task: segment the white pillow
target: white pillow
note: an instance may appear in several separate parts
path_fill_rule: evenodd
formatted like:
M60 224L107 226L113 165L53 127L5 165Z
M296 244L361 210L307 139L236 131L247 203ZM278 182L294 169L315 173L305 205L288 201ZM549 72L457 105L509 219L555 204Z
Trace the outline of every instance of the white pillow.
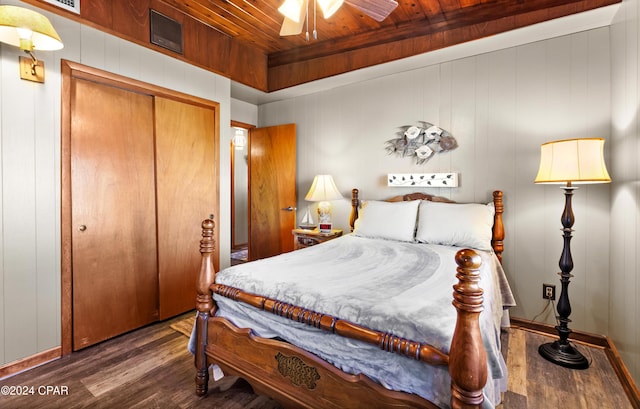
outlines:
M379 238L402 241L414 241L417 215L420 200L414 200L412 201L393 202L375 201L368 201L364 202L354 226L354 234L362 237Z
M495 210L493 204L462 204L422 201L419 208L419 216L416 237L417 241L425 243L475 248L481 250L491 250L492 230Z

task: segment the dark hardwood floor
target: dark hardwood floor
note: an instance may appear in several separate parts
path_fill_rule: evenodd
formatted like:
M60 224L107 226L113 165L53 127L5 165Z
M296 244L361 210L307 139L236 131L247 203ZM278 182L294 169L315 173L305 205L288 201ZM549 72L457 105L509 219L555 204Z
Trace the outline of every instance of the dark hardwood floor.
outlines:
M67 357L51 362L1 381L0 386L21 386L23 396L0 396L0 408L18 409L23 408L62 408L66 409L85 408L123 409L128 408L215 408L228 409L247 408L264 409L281 407L267 397L255 395L248 384L236 378L224 378L215 383L211 380L209 394L203 398L195 395L195 370L192 356L187 349L187 337L171 328L171 324L187 317L193 317L195 313L189 313L180 317L146 327L74 353ZM47 386L58 387L59 394L45 392Z
M541 408L592 409L620 409L633 408L603 348L587 346L583 344L574 345L590 360L590 367L585 370L575 370L562 367L547 361L538 354L538 346L553 339L546 335L522 329L509 328L501 335L503 356L506 356L509 374L507 391L504 395L501 409L536 409Z
M224 378L216 383L211 380L209 395L198 398L194 392L194 369L192 356L187 350L187 336L171 328L182 319L194 317L192 312L180 317L140 329L0 381L3 392L0 396L0 407L13 409L28 408L233 408L280 408L278 404L267 397L255 395L248 384L236 378ZM570 409L597 408L632 408L602 349L578 346L592 361L591 367L583 371L564 369L546 361L537 354L537 346L549 340L545 335L520 329L511 329L503 334L503 349L509 368L509 384L500 409L533 409L559 407ZM23 396L6 396L6 386Z

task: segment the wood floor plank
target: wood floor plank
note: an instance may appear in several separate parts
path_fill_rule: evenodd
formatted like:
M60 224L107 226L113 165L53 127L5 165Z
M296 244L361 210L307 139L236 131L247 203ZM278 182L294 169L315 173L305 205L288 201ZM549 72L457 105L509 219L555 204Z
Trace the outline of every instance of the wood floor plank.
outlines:
M184 351L187 347L187 343L186 339L176 338L171 335L166 337L160 338L147 345L151 348L143 350L143 351L131 358L102 367L100 371L86 377L82 382L93 395L97 397L116 388L118 388L127 383L142 379L149 372L158 366L163 366L167 362L171 361L174 356ZM167 354L156 355L154 346L157 342L157 348L161 348Z
M527 355L521 352L525 350L526 342L526 334L522 331L507 329L509 342L507 350L507 362L509 373L507 386L509 391L515 394L525 397L527 396Z

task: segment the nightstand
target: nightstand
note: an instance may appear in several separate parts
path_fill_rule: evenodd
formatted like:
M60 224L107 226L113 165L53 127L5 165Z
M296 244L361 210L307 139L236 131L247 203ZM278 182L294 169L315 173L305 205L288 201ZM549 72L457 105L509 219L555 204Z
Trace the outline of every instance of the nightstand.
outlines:
M294 237L294 250L308 247L324 242L328 241L341 236L343 231L339 229L334 229L329 233L321 233L318 229L314 230L294 229L292 233Z

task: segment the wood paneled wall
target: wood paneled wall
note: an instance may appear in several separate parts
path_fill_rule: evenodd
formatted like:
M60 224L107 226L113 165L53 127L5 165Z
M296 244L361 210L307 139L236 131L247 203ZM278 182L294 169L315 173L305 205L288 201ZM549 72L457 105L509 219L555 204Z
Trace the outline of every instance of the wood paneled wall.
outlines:
M637 1L625 0L612 26L611 42L612 46L612 159L609 168L612 178L610 298L610 310L608 334L614 342L630 371L637 385L640 385L640 327L637 323L640 309L640 167L637 160L640 155L640 120L638 108L640 104L640 55L637 50L640 39L640 6Z
M60 275L61 265L60 214L60 101L61 88L60 59L66 59L135 79L220 103L220 123L230 124L230 80L226 78L60 16L45 12L64 41L64 48L56 52L36 51L38 58L46 63L46 82L42 84L19 80L18 56L25 54L17 48L5 45L0 46L0 303L0 366L60 346ZM227 183L220 186L221 207L216 226L221 231L220 250L222 267L229 264L229 235L230 223L229 187ZM220 157L211 160L219 160L219 172L221 180L229 180L229 127L221 126ZM4 0L3 4L26 5L18 0Z
M460 187L427 190L460 201L489 200L494 189L504 189L506 233L504 263L518 303L512 315L531 319L545 307L545 301L541 297L542 283L555 283L559 290L558 262L562 248L560 216L564 205L563 191L556 186L534 185L541 143L562 138L597 136L610 138L610 94L609 29L605 27L543 41L431 65L410 71L336 88L310 95L259 106L260 126L296 122L298 131L298 208L305 208L304 196L316 174L331 173L345 199L334 203L334 221L342 228L347 228L350 188L359 187L361 198L381 199L411 189L386 186L386 173L460 172ZM589 332L606 333L609 316L609 185L581 186L574 196L575 230L572 246L575 266L571 289L573 327ZM457 139L459 147L451 152L438 154L425 165L415 165L410 159L386 155L384 144L405 126L413 125L426 120L448 130ZM551 324L553 313L542 318Z

